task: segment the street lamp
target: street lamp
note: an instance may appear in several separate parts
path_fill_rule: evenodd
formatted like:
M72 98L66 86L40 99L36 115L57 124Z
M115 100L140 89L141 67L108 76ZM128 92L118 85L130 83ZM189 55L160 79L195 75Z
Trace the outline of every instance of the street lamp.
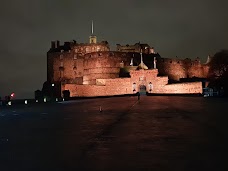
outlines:
M54 89L55 84L53 82L52 84L51 87L52 85L51 92L51 100L55 99L54 98L54 94L55 88Z

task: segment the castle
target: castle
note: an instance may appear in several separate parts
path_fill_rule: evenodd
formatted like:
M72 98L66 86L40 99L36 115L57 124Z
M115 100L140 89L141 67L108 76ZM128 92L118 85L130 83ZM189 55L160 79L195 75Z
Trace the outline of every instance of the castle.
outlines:
M107 41L98 42L96 36L93 31L93 22L92 24L92 33L89 39L89 43L79 43L74 40L70 42L66 42L62 45L60 45L60 41L52 41L50 50L47 53L47 81L55 85L56 96L62 96L62 92L69 89L71 97L106 96L129 94L133 94L139 92L145 92L153 94L202 94L202 90L203 86L201 81L195 82L180 82L181 79L188 78L207 78L208 68L207 63L201 63L198 57L196 60L187 59L169 58L164 58L154 51L156 50L147 44L137 43L133 45L123 45L117 44L116 51L111 51ZM170 84L170 80L177 82Z

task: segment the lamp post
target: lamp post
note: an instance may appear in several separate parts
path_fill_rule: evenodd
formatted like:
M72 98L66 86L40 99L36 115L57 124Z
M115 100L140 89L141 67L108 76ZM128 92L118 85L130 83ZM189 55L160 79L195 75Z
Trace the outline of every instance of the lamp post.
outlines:
M52 85L51 92L51 100L55 101L54 100L54 93L55 87L54 89L55 84L53 82L52 84L51 87Z

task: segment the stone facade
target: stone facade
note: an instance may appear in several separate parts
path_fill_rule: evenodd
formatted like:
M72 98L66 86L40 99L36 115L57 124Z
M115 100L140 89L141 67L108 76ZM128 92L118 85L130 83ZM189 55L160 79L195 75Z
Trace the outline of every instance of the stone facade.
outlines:
M202 78L207 78L209 67L207 64L208 63L201 63L201 62L198 57L194 60L188 59L189 58L184 59L172 58L158 58L157 66L159 70L159 75L167 75L169 78L170 79L177 81L178 81L182 78L191 78L195 77Z
M52 42L52 45L50 50L48 51L47 56L47 77L48 81L53 82L63 81L68 82L74 82L80 78L84 76L84 58L85 54L96 52L110 51L109 47L108 42L104 41L100 43L82 43L78 44L76 41L70 42L65 42L64 45L60 46L59 41L55 41L57 42Z
M117 51L110 51L109 45L107 41L97 42L96 36L90 36L90 43L65 42L61 46L59 41L52 41L50 50L47 53L47 81L51 83L56 83L56 85L61 85L59 91L69 90L72 96L102 96L113 95L130 94L140 92L142 88L149 93L159 93L174 94L179 93L183 94L202 93L202 82L184 83L168 84L169 80L173 80L178 81L182 78L190 78L194 77L203 78L207 78L208 68L207 64L202 64L198 58L196 60L163 58L157 53L147 44L137 43L133 45L128 45L124 46L117 44ZM145 68L141 69L142 64Z
M71 92L71 96L76 97L83 97L104 96L108 96L124 94L133 94L140 91L140 87L145 87L145 91L149 93L170 94L202 94L202 83L200 82L184 83L168 84L168 77L157 77L158 71L157 69L147 70L143 70L131 71L131 78L125 78L103 79L97 79L96 84L92 85L84 85L70 84L66 84L62 86L62 90L68 90Z

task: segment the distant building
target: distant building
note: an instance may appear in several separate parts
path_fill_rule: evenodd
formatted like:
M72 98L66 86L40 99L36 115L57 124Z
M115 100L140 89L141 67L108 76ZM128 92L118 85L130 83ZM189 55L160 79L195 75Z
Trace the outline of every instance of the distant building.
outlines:
M113 95L130 94L142 91L145 91L149 93L175 94L179 93L183 94L202 93L202 81L194 82L168 84L169 80L172 80L178 82L180 79L196 77L201 78L206 78L208 72L208 68L207 64L201 64L199 57L195 60L174 58L162 58L153 48L146 44L137 43L133 45L123 45L117 44L116 51L111 51L107 41L98 42L97 37L94 35L92 23L92 33L89 39L89 43L79 43L75 41L65 42L62 46L59 41L52 41L50 50L47 53L47 82L55 84L55 90L58 96L62 96L62 91L66 90L70 90L70 96L106 96Z

